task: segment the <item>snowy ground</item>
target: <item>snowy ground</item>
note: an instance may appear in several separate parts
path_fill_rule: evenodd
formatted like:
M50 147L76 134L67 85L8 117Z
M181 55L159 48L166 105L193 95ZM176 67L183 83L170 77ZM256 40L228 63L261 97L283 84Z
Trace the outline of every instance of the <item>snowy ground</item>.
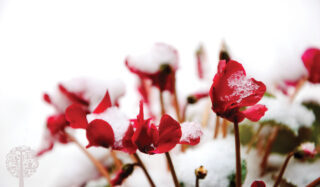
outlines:
M0 0L0 166L0 187L18 186L18 180L8 173L5 166L5 157L12 147L26 144L34 149L40 146L45 118L53 111L41 100L43 92L52 90L58 81L81 76L89 76L106 80L120 77L126 84L127 95L120 101L129 117L137 115L138 96L135 91L135 77L125 69L124 62L125 57L141 47L145 48L156 42L163 42L173 45L178 49L180 57L180 68L178 72L178 91L181 96L194 89L193 85L196 71L194 53L200 42L206 47L213 77L216 68L218 51L223 38L229 47L233 58L244 64L249 75L253 75L256 79L264 81L269 87L279 78L294 78L305 73L300 57L304 50L310 46L320 47L320 4L318 0L304 1L291 0L258 2L254 1L176 1L164 1L153 3L149 1L97 1L61 0L54 1L32 0ZM63 146L57 145L53 152L40 159L40 165L36 173L25 181L25 186L69 187L74 180L79 180L74 176L90 177L87 173L94 174L94 168L74 145ZM304 168L306 172L320 169L319 164ZM102 150L95 150L100 157L107 153ZM293 172L284 174L295 180ZM247 181L252 181L255 177L249 175ZM156 159L161 156L153 156L149 159ZM165 168L161 168L156 172L165 171ZM302 167L297 164L288 167ZM85 172L78 167L86 167ZM166 179L159 177L159 182ZM144 156L147 161L149 156ZM298 95L297 100L302 97ZM158 175L154 173L154 178Z

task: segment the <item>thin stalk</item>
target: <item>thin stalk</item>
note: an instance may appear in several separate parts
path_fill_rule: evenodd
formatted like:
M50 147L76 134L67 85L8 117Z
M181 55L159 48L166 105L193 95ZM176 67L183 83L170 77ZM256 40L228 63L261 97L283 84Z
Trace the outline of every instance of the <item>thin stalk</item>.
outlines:
M70 135L68 135L69 139L73 142L81 149L94 165L101 174L103 176L106 178L109 184L110 185L112 186L110 175L103 165L102 163L101 163L91 155L92 154L88 152L87 149L84 148L75 138Z
M136 160L138 164L142 169L146 176L149 182L151 187L155 187L155 185L150 175L144 165L140 158L137 154L138 153L134 153L133 155Z
M216 119L215 127L214 134L214 138L215 140L218 136L220 127L220 118L217 114Z
M207 102L206 108L205 106L204 112L202 118L202 126L205 127L207 126L209 118L210 110L211 103L209 99Z
M199 187L199 177L196 176L196 180L195 187Z
M165 114L165 106L164 108L163 94L161 90L159 93L161 110L161 116Z
M110 153L114 161L116 167L115 170L117 171L121 169L122 168L122 164L121 160L119 160L115 151L111 150L110 149Z
M176 112L177 118L179 122L182 122L182 119L180 113L180 106L178 100L177 92L176 91L176 86L174 89L173 97L174 103L174 107Z
M306 186L307 187L315 187L320 184L320 177L319 177L313 181Z
M225 119L223 119L222 124L222 131L223 137L224 139L227 135L228 129L228 121Z
M241 187L242 183L241 182L241 162L240 147L240 143L239 130L238 123L236 120L234 123L235 142L236 159L236 187Z
M279 126L275 126L274 128L273 126L273 130L267 142L267 143L263 157L262 161L260 165L261 169L261 176L263 176L264 175L268 160L269 154L270 156L272 146L274 142L275 141L277 136L280 129L280 127Z
M179 182L177 178L175 170L170 156L169 152L166 152L165 154L167 161L169 165L172 176L175 186L176 187L180 187Z
M294 154L294 152L290 152L287 156L285 161L281 168L280 172L278 176L274 185L274 187L278 187L281 181L286 168L290 159Z
M263 127L264 126L260 124L259 128L258 129L254 135L251 139L248 145L248 147L246 152L248 155L254 143L258 137Z
M307 77L302 77L304 78L300 79L294 91L294 92L290 97L290 102L294 102L292 101L294 100L296 96L299 92L303 86L306 82L307 81Z

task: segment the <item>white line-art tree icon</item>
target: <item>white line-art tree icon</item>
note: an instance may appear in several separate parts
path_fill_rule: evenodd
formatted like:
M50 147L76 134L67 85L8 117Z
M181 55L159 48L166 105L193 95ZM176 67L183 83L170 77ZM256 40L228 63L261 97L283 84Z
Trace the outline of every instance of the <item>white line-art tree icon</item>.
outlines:
M8 171L15 177L19 178L19 187L24 187L24 177L29 177L34 173L35 173L39 165L37 158L35 157L35 153L30 147L26 146L20 146L14 148L7 154L6 161L6 166Z

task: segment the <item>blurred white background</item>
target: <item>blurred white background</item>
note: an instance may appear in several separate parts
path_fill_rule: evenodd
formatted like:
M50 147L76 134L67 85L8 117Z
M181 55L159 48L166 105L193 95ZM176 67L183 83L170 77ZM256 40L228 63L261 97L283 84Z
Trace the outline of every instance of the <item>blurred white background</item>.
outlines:
M131 111L132 98L137 97L134 89L135 79L126 69L124 65L124 58L138 48L151 46L155 42L164 42L175 46L180 53L179 87L183 87L189 84L182 79L190 73L195 73L195 64L194 53L199 43L203 43L206 48L211 66L215 69L219 49L222 39L226 41L233 57L244 65L248 73L269 84L281 78L293 78L301 75L304 71L300 56L307 47L312 46L320 47L320 0L298 1L293 0L281 1L187 1L105 1L99 0L93 1L71 0L0 0L0 187L18 186L18 180L8 173L5 166L5 157L12 147L23 145L27 145L35 149L39 147L46 117L52 110L42 102L42 93L53 89L57 82L79 76L89 76L103 79L120 78L124 80L127 85L127 96L121 103L128 105L127 111L130 115L137 113ZM57 146L54 152L41 158L38 170L30 179L26 179L25 186L57 186L54 181L71 179L58 178L61 168L65 167L67 163L72 164L71 151L77 151L68 146Z

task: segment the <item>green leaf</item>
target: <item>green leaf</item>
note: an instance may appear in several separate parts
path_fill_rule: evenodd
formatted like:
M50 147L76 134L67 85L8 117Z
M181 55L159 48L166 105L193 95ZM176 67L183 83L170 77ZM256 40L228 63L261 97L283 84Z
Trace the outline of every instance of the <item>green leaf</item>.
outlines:
M242 160L241 165L241 180L242 184L244 183L247 173L247 164L245 160ZM228 176L229 183L229 187L236 187L236 175L234 171L233 173Z

